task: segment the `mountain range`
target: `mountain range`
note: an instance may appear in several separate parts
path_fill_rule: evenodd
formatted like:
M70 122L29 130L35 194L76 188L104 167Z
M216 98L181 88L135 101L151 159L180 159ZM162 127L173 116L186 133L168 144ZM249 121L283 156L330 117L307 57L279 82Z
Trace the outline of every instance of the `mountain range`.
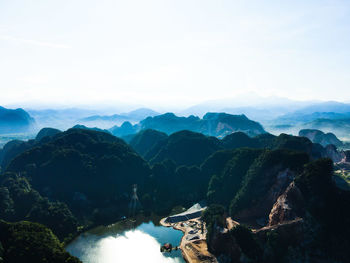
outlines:
M209 250L216 255L220 254L219 248L234 259L244 251L249 259L259 256L261 262L271 262L269 257L278 257L280 249L290 246L303 250L313 259L315 251L321 251L333 259L339 257L344 260L349 252L340 249L339 244L348 244L345 238L349 195L336 187L331 178L332 162L326 156L336 162L345 155L332 146L324 147L305 138L283 134L276 136L264 133L251 137L242 132L230 133L221 139L193 131L183 130L169 134L154 130L142 130L131 138L130 144L104 131L74 128L63 132L49 128L40 131L31 142L9 142L0 154L3 158L0 180L0 219L12 222L24 220L37 223L8 223L0 221L0 243L6 260L13 251L28 251L23 254L32 259L39 254L43 256L56 252L64 258L69 258L60 245L59 240L70 240L83 229L102 224L110 224L128 214L132 185L137 183L139 198L143 206L140 213L166 215L175 207L180 205L187 207L200 200L207 199L210 205L207 215L203 215L208 231L207 240ZM244 223L254 222L255 226L262 224L265 235L247 236L255 241L247 247L241 239L225 239L224 244L239 248L237 254L227 251L220 238L222 234L237 235L233 232L217 231L217 226L226 227L216 213L221 210ZM282 203L277 198L282 198L292 184L297 184L302 194L302 206L282 206L272 209ZM297 235L301 241L295 244L270 241L272 237L278 239L286 235ZM304 228L307 234L303 236L286 226L286 220L294 220L299 217L296 226ZM26 236L28 231L33 233L27 239L35 241L35 246L15 238L17 234ZM328 212L337 214L337 226L333 228L328 221ZM264 249L274 249L268 254L255 254L253 247ZM337 245L324 250L329 236ZM325 239L310 238L309 234L322 235L327 230ZM291 213L280 211L285 207L292 207ZM279 231L264 230L271 225ZM245 123L247 118L237 118ZM68 262L78 262L74 257ZM218 209L214 206L220 204L223 208ZM329 204L325 196L330 195ZM218 115L209 115L209 119Z
M196 116L183 117L177 116L172 113L168 113L152 117L148 117L137 124L133 125L131 123L125 122L121 127L115 126L108 130L116 136L124 136L135 133L142 130L151 129L157 130L169 134L183 130L187 130L202 133L206 135L215 136L221 138L233 132L242 131L251 136L254 136L265 132L264 128L257 122L250 120L244 115L234 115L223 113L208 113L204 115L202 119Z

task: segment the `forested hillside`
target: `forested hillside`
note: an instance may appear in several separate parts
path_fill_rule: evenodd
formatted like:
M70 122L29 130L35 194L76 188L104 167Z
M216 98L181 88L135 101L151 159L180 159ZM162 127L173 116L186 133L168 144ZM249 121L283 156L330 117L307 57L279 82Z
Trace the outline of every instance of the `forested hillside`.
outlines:
M146 215L155 214L163 216L169 214L174 207L180 206L189 207L194 203L205 199L212 206L221 206L218 211L248 224L264 226L278 222L284 222L283 216L275 211L279 211L277 199L287 191L292 183L297 184L304 197L303 204L319 224L324 216L317 217L318 210L312 210L318 203L312 199L322 193L318 190L313 190L318 181L309 176L311 170L305 167L310 161L342 154L335 149L331 152L320 145L312 143L309 139L282 134L278 136L267 134L250 137L241 132L230 134L221 139L189 131L180 131L170 135L154 130L144 130L132 137L129 146L125 141L103 131L73 128L63 132L47 129L40 132L35 140L27 142L10 142L4 152L2 161L6 166L0 177L0 219L10 222L17 222L23 220L40 223L51 230L61 241L69 239L83 229L95 225L112 223L125 216L130 216L129 207L132 185L137 183L139 198L142 206L138 213ZM209 235L208 240L213 253L218 253L215 249L216 232L211 221L221 218L214 213L213 219L208 218ZM347 193L334 194L331 203L324 204L332 208L332 201L347 207ZM331 168L316 168L326 161L319 161L306 167L316 167L315 177L322 172L331 174ZM331 191L338 192L337 188L329 182L322 187L333 187ZM244 233L249 236L245 230L234 231L233 237ZM259 247L264 248L265 241L258 240ZM328 253L332 255L337 251L333 247ZM336 209L334 213L342 213ZM339 225L346 223L342 220Z

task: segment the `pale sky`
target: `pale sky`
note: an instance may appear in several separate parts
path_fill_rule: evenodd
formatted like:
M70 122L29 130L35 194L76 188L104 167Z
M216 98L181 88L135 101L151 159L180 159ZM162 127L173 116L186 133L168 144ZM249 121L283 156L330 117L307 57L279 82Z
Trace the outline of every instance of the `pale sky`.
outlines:
M0 0L0 105L26 102L68 104L109 103L120 102L146 105L151 107L156 105L187 106L207 100L233 97L239 94L253 93L264 96L280 96L300 100L312 99L350 101L350 1L298 0L283 1L247 0L210 0L168 0L95 0Z

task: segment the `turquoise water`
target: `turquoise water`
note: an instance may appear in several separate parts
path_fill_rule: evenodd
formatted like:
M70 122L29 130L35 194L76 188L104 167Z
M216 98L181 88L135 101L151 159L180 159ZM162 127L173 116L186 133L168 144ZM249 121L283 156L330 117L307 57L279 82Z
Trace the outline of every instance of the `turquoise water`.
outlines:
M137 228L130 230L119 231L113 226L100 228L97 230L84 233L67 246L66 250L86 263L125 263L129 262L160 263L185 263L180 250L169 253L161 253L160 248L161 244L168 242L175 246L180 244L183 233L174 229L161 226L155 226L152 222L140 224Z

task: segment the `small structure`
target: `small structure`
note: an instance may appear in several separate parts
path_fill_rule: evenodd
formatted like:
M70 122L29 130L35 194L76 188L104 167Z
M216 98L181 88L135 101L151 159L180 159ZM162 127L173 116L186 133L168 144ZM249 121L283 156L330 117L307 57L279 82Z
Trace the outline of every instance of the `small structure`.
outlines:
M129 213L131 217L135 216L137 210L141 208L141 204L138 198L137 193L137 185L135 184L133 185L132 186L132 195L131 202L129 204Z
M160 249L160 250L162 253L165 252L171 252L173 247L172 246L170 243L166 243L162 245Z
M167 217L165 221L167 223L176 223L189 220L192 219L197 218L201 216L202 211L206 209L205 203L203 202L201 202L194 205L186 211L182 213L175 215Z

